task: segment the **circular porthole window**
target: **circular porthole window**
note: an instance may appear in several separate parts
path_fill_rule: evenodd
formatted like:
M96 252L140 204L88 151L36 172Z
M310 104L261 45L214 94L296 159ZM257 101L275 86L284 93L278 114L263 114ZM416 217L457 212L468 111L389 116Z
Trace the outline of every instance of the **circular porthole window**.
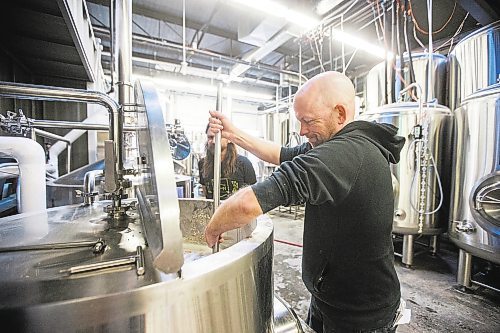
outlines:
M482 178L474 188L472 192L471 201L471 210L475 220L482 228L496 236L500 236L500 173L496 173L483 178Z

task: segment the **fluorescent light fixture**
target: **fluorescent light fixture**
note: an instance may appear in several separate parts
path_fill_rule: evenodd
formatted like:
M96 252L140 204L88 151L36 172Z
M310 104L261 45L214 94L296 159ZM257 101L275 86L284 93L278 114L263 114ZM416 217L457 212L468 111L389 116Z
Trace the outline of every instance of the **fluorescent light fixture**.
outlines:
M157 78L140 75L136 75L134 78L147 80L155 82L159 88L163 88L176 91L185 92L198 93L213 96L217 96L217 86L189 81L165 78ZM276 95L269 93L264 93L232 88L223 87L223 93L236 97L245 98L255 100L274 100Z
M341 0L321 0L318 4L317 3L316 10L319 15L323 15L335 7L343 1Z
M264 0L230 0L234 3L260 11L273 16L283 18L289 22L300 26L309 30L315 28L320 22L319 20L302 14L274 1ZM381 58L384 59L386 55L385 50L378 46L374 45L354 36L340 30L334 29L332 38L333 38L346 44ZM319 9L321 5L322 10L329 10L341 2L338 0L323 0L318 5L317 9L319 13ZM394 55L390 52L387 52L387 58L392 59Z
M336 40L344 43L353 47L364 51L375 56L379 57L383 59L387 56L387 59L392 59L394 55L391 52L387 52L382 48L376 45L370 43L360 38L354 36L341 30L333 29L332 31L333 35L332 38Z
M237 3L243 6L252 8L270 15L284 19L291 23L298 25L309 30L317 26L320 22L318 19L302 14L274 1L262 0L231 0L232 2Z

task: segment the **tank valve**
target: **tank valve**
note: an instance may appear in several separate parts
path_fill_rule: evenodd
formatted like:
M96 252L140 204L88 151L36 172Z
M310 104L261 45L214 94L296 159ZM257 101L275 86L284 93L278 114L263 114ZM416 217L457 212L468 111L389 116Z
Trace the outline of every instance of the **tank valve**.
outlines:
M457 231L469 233L477 231L476 230L476 229L470 222L466 221L453 221L453 223L456 223L456 227L455 227Z

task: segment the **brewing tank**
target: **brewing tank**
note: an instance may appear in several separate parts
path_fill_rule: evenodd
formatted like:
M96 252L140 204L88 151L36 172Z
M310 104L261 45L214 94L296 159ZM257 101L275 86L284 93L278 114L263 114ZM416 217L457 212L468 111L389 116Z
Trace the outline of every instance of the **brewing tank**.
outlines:
M497 83L500 75L500 20L472 33L458 43L449 54L449 106L453 110L459 107L462 100L479 90Z
M455 110L455 153L453 159L453 178L451 204L451 210L448 233L451 240L462 249L475 256L500 264L500 99L500 83L479 91L462 101L461 107Z
M405 137L406 141L400 155L400 161L397 165L391 164L395 202L393 225L393 232L398 234L431 235L436 235L446 231L449 202L448 196L450 183L450 169L452 130L452 114L448 108L438 105L424 106L420 112L418 103L393 103L362 114L361 119L383 123L388 123L398 127L398 135ZM422 132L427 131L426 138L418 138L418 132Z
M77 205L52 208L46 212L32 215L22 214L0 219L2 238L0 261L2 267L0 295L0 316L3 328L10 331L29 332L67 332L74 331L139 332L272 332L273 308L272 271L272 225L269 219L260 219L251 236L215 254L203 242L203 230L211 215L211 202L198 200L181 203L181 227L184 233L184 265L179 273L165 274L155 269L152 255L145 242L140 212L130 212L125 220L117 224L106 218L103 207L110 202L102 201L89 206ZM70 272L73 268L134 256L138 245L144 248L144 275L138 275L135 263L82 272ZM101 253L94 253L92 246L71 248L22 251L21 246L49 244L64 244L104 239L107 248Z
M272 269L273 255L273 228L269 218L263 216L253 223L237 232L225 234L220 252L214 253L205 243L204 230L213 213L213 200L178 199L172 159L160 106L158 93L152 83L135 84L136 116L136 136L138 140L138 157L132 173L136 179L131 183L136 198L120 200L121 215L110 211L111 200L52 208L41 212L20 214L0 219L0 265L3 269L0 278L0 321L5 332L144 332L179 333L242 332L247 333L302 332L303 328L296 315L273 295ZM116 155L112 154L110 159L106 158L105 167L114 162Z
M384 76L385 64L382 62L373 67L368 73L365 79L365 110L369 111L380 106L384 105L384 96L386 92L384 81ZM446 90L446 83L447 61L446 57L438 54L432 54L432 66L433 78L432 82L431 95L436 98L438 103L442 105L447 105ZM415 81L419 84L423 91L425 96L427 96L426 91L428 83L426 79L427 75L428 54L423 53L412 54L412 62L415 75ZM404 55L404 64L401 77L406 83L410 83L409 60L408 55ZM400 91L405 88L401 86L401 79L396 76L394 84L395 88L395 95L398 99ZM396 67L399 68L399 57L396 62Z

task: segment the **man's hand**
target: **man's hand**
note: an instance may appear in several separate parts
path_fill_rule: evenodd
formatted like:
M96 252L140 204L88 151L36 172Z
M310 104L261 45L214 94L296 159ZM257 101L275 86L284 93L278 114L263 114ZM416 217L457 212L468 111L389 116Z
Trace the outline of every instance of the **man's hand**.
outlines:
M232 123L229 118L220 112L216 111L209 111L210 115L209 120L209 126L208 130L207 135L211 135L215 136L215 134L221 131L221 136L226 139L230 140L237 130L237 129Z
M209 247L213 247L218 241L218 243L222 243L223 242L223 238L216 232L213 232L207 225L207 228L205 230L205 239Z

